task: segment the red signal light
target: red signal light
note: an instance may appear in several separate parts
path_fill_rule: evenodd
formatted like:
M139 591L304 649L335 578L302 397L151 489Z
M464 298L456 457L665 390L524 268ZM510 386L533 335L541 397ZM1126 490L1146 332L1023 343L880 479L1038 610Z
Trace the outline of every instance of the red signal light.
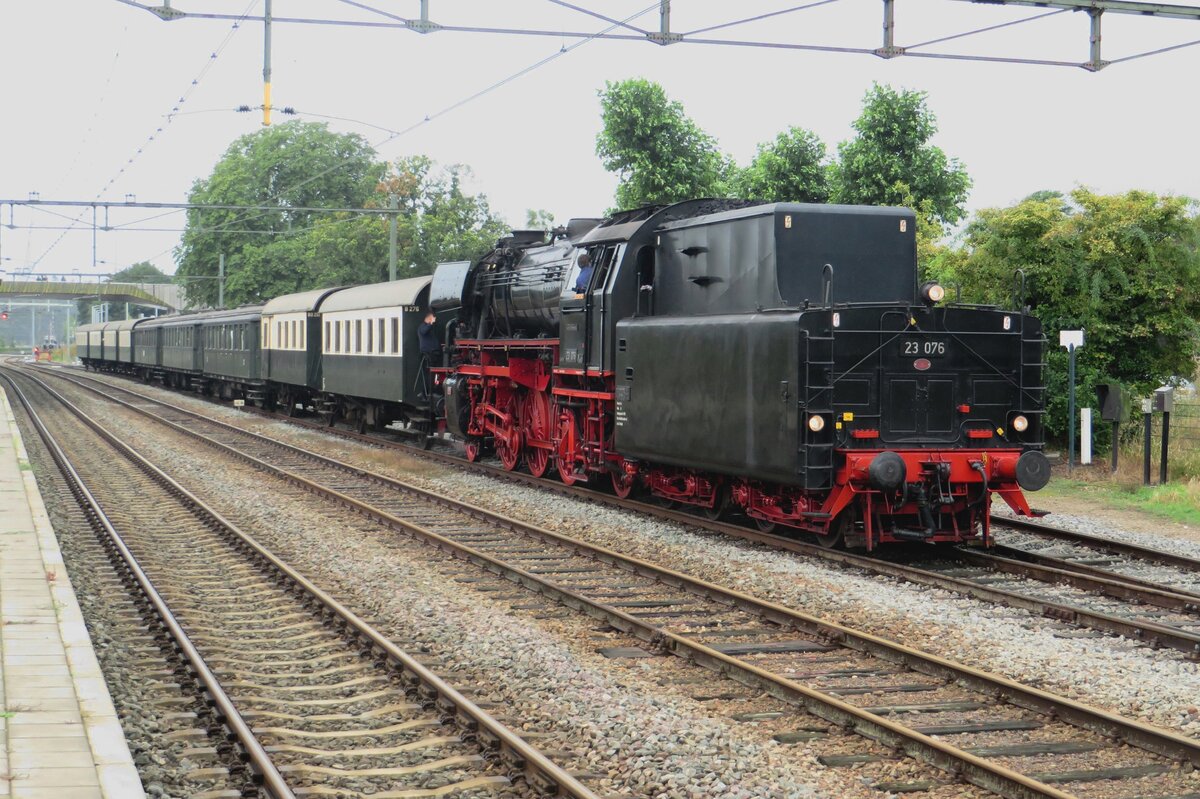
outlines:
M7 320L8 318L8 313L6 312L0 312L0 321Z

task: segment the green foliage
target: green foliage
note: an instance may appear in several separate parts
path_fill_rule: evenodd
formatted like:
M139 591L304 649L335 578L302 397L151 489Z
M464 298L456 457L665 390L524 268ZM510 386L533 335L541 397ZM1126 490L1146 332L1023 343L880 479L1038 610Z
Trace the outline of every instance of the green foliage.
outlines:
M225 254L230 279L227 305L260 299L258 295L246 292L241 286L271 284L271 280L249 279L234 281L234 271L262 262L258 251L271 246L272 242L307 231L322 215L297 209L305 207L361 207L371 195L382 169L367 142L358 135L331 133L325 124L292 121L240 137L231 144L208 178L196 180L188 197L191 203L266 206L278 210L254 211L195 209L188 211L187 228L176 254L179 276L184 279L187 298L193 303L211 305L216 303L219 254ZM280 259L271 259L279 270L284 268ZM304 283L303 276L292 282Z
M751 165L741 169L720 152L716 141L687 116L681 104L668 98L662 86L641 78L606 84L600 95L603 127L597 138L596 151L606 169L617 174L621 180L616 197L618 210L707 196L737 196L771 202L833 202L874 205L907 205L919 211L923 268L938 271L937 260L950 252L938 244L949 226L961 220L970 180L961 164L928 142L937 131L936 118L927 107L925 93L874 85L864 98L863 112L854 124L857 137L838 146L838 161L829 164L825 145L815 133L792 125L772 141L760 144Z
M829 201L830 191L825 145L815 133L793 126L777 136L774 142L760 144L753 162L745 169L737 172L733 180L733 193L737 196L762 200L768 202L794 202L823 203Z
M927 200L931 203L932 215L941 225L953 225L964 216L963 208L971 182L958 159L949 159L941 149L928 143L937 130L936 117L926 106L927 95L923 92L901 90L876 84L866 93L862 115L852 124L858 136L838 146L839 159L832 170L834 200L841 203L875 205L900 205L909 196L919 204Z
M397 278L428 274L439 261L471 258L484 252L508 227L491 213L485 196L466 194L461 187L470 170L460 164L442 168L426 157L414 156L389 164L376 163L374 153L359 136L330 133L322 124L292 122L237 139L218 163L209 178L196 182L190 198L193 203L283 206L282 210L265 212L198 210L189 212L188 227L177 255L190 302L215 306L219 254L226 254L226 306L238 305L323 286L364 284L388 279L390 221L385 214L300 211L298 207L385 208L391 194L397 197Z
M164 284L172 282L173 277L164 273L152 264L148 262L143 261L134 264L114 274L109 278L109 282L120 283L135 283Z
M555 221L552 213L543 209L527 209L526 216L525 228L529 230L552 230L555 226Z
M486 196L465 194L461 184L471 176L470 170L461 164L441 168L424 156L414 156L397 162L393 169L400 182L401 240L399 263L411 267L406 276L430 274L437 262L472 259L479 256L495 245L496 240L510 232L510 226L491 212Z
M133 264L113 274L106 282L125 283L166 284L173 282L173 276L165 274L151 263L143 261ZM77 317L87 323L91 317L91 308L99 303L95 297L76 299ZM108 318L113 322L125 319L125 303L110 303ZM138 305L130 310L134 318L146 311Z
M1048 339L1048 429L1052 434L1065 435L1067 394L1067 354L1057 343L1060 329L1085 329L1086 345L1077 354L1077 393L1084 403L1092 400L1095 382L1117 379L1142 396L1162 383L1192 378L1200 348L1200 231L1189 200L1136 191L1106 197L1080 187L1067 198L1052 192L1040 192L1010 208L981 210L966 230L967 257L955 269L964 286L964 299L1011 304L1015 269L1024 269L1031 307L1043 323Z
M621 181L616 194L617 209L624 210L650 204L669 203L699 197L721 197L727 194L728 159L719 152L715 140L696 125L679 102L670 100L659 84L641 78L608 83L600 93L603 127L597 137L596 150L607 170L618 174Z

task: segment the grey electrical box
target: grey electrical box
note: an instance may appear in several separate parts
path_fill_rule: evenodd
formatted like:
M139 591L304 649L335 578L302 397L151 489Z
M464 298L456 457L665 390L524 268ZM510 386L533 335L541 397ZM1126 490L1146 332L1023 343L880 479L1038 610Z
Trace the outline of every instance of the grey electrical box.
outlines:
M1158 412L1172 413L1173 409L1173 388L1164 386L1156 389L1153 396L1154 402L1154 410Z
M1129 421L1133 403L1127 389L1121 384L1117 382L1096 383L1095 388L1100 416L1102 421L1111 422L1125 422Z

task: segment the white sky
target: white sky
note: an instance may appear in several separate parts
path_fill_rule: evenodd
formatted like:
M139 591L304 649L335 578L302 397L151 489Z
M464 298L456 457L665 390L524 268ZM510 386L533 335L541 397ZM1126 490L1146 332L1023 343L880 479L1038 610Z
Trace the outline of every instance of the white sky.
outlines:
M1041 188L1068 190L1080 183L1106 193L1135 188L1200 197L1196 82L1200 45L1112 66L1094 75L1084 69L683 44L662 47L645 42L593 41L377 149L384 158L423 153L440 162L469 164L494 210L519 227L527 208L549 209L558 219L599 214L612 203L616 178L603 170L593 150L600 123L597 92L606 81L641 76L657 82L742 165L749 161L757 145L791 124L815 130L832 150L847 137L871 81L927 91L941 130L934 143L964 162L974 182L969 209L1010 204ZM0 199L53 199L183 201L193 181L207 175L233 138L260 129L261 112L234 114L233 107L261 104L262 24L245 22L231 37L228 21L184 20L169 22L114 0L4 0L0 8ZM273 99L275 107L366 122L392 130L404 129L579 40L561 36L525 37L453 32L432 33L276 23L273 32ZM66 225L81 209L16 210L11 222L7 206L0 222L0 267L10 273L37 263L38 272L111 272L144 259L171 273L178 232L99 231L93 269L91 215L72 233L21 227ZM882 4L876 0L842 1L706 35L711 37L874 48L880 45ZM1088 56L1088 17L1070 13L930 47L931 51L1084 61ZM430 0L432 19L449 24L598 32L607 23L543 0ZM976 5L955 0L900 0L895 41L902 45L1045 13L1045 9ZM1110 59L1200 39L1200 22L1111 15L1104 16L1104 56ZM683 31L801 4L793 0L674 0L672 28ZM274 0L274 15L385 21L337 0ZM262 0L173 0L183 11L262 14ZM162 211L113 211L109 224L181 229L182 212L131 225ZM621 19L651 7L651 0L575 1ZM419 0L365 0L370 6L403 16L418 16ZM332 130L361 133L374 145L388 134L362 124L331 120ZM639 28L658 29L656 8L633 21ZM186 95L180 114L168 125L166 115Z

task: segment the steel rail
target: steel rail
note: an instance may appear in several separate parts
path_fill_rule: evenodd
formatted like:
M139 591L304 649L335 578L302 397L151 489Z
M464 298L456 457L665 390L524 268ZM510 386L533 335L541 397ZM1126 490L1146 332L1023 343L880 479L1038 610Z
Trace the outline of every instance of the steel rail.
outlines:
M488 475L673 521L716 533L918 584L942 589L988 602L1019 608L1042 616L1138 641L1155 648L1167 646L1193 658L1200 658L1200 634L1148 620L1138 621L1073 605L1058 603L1010 590L981 585L970 580L869 556L835 550L735 524L704 519L690 513L670 510L631 499L624 499L579 486L569 486L440 453L425 451L375 437L252 409L265 416L322 432L329 432L374 446L400 446L403 450L460 467L468 466ZM1044 582L1060 583L1125 601L1134 601L1188 613L1200 613L1200 596L1178 590L1166 590L1160 585L1107 571L1058 561L1039 565L1018 559L1023 551L996 546L992 552L1011 556L1006 558L961 547L955 551L963 561ZM199 413L85 375L85 380L246 435L257 435ZM381 479L366 470L260 435L258 439L365 478ZM121 400L91 388L115 402ZM1039 562L1052 560L1038 555Z
M836 697L743 662L692 639L660 628L617 608L591 599L542 577L263 460L186 427L130 406L167 426L300 487L418 539L570 607L589 614L660 649L686 657L734 679L801 706L818 716L956 775L979 786L1009 797L1051 797L1065 799L1071 795L1027 776L849 704ZM615 567L759 616L782 626L946 680L951 680L972 690L1183 763L1200 766L1200 741L1065 698L867 633L607 549L346 464L345 468L377 482L388 483L498 526L534 536ZM202 420L293 451L298 449L202 416ZM320 462L334 460L312 453L306 453Z
M741 526L704 520L690 514L675 512L582 489L550 483L556 488L567 488L573 496L586 491L588 498L678 521L724 535L882 575L1036 613L1043 616L1135 640L1153 647L1169 647L1194 658L1200 658L1200 634L1147 620L1138 621L1084 608L1032 597L1020 592L985 586L966 579L864 555L838 551L776 535L754 531ZM957 551L961 559L1041 581L1063 583L1125 601L1136 601L1200 615L1200 598L1166 591L1152 585L1134 586L1113 575L1107 579L1070 574L1063 569L1046 569L1019 561L996 558L961 548ZM398 490L411 491L416 487L304 449L257 434L125 388L87 378L103 385L266 443L366 479L387 483ZM119 404L123 401L104 392L88 388ZM501 475L510 475L524 481L526 475L498 470ZM379 439L353 434L378 445ZM484 465L473 464L487 471L495 468ZM546 482L530 477L537 486ZM459 466L462 459L448 458Z
M1042 556L1030 561L1019 559L1032 555L1026 551L998 544L988 551L975 550L959 547L956 552L966 562L1017 575L1030 576L1042 581L1064 583L1087 590L1094 590L1116 598L1127 599L1187 613L1200 613L1200 594L1177 588L1167 588L1152 582L1093 567L1087 567L1087 572L1069 561Z
M116 551L168 632L206 693L215 705L218 717L235 738L262 787L275 799L296 799L294 794L222 686L192 642L103 510L21 389L7 374L1 376L15 394L93 526L100 528Z
M1200 572L1200 559L1189 557L1095 535L1076 532L1029 520L1005 516L996 518L996 524L1001 524L1019 530L1096 549L1100 549L1161 564L1196 572Z
M1138 588L1168 590L1172 593L1200 602L1200 594L1180 588L1164 589L1163 585L1152 581L1123 574L1099 567L1044 555L1005 545L995 545L992 550L998 555L1011 559L1057 569L1076 574L1123 583Z
M79 408L36 377L25 376L38 384L86 425L164 487L181 498L213 526L313 598L338 619L357 637L399 671L403 681L411 687L421 686L422 693L444 711L457 715L460 726L479 737L484 744L498 750L503 761L523 773L528 782L542 793L566 799L599 799L597 795L438 676L410 656L364 621L346 606L321 589L177 482L114 434L89 417ZM289 792L280 794L280 799L294 796ZM248 726L241 722L256 745ZM237 714L230 701L228 706L231 713ZM3 375L6 381L16 386L10 377Z

